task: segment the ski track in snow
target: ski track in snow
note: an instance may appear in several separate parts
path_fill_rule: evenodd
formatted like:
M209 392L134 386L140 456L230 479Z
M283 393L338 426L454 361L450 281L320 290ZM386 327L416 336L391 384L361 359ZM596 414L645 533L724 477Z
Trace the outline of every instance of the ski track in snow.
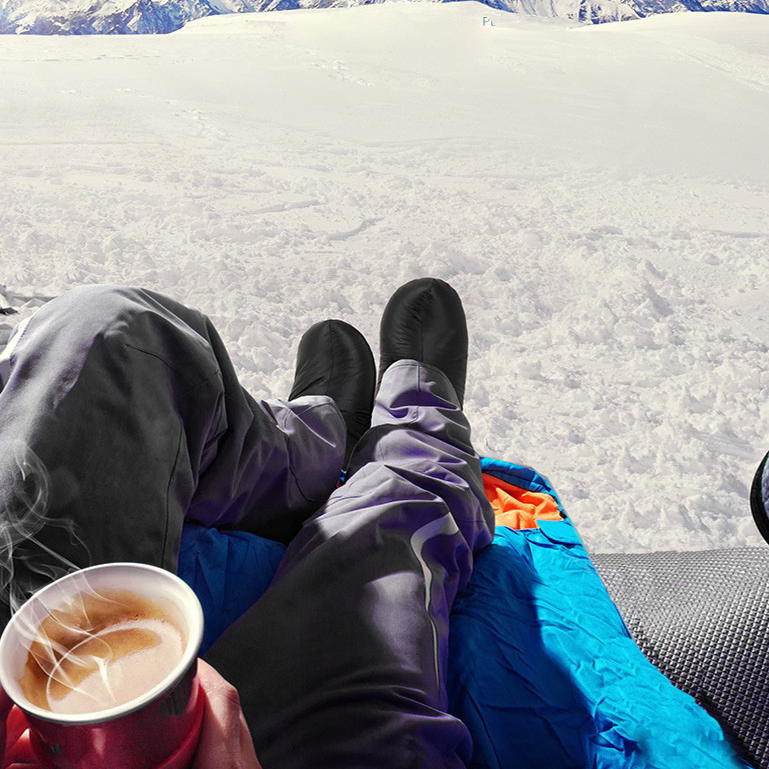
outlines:
M590 550L696 549L759 544L748 506L748 488L756 465L769 445L769 300L765 267L769 243L769 150L757 140L769 114L769 52L753 44L757 28L769 37L769 18L677 17L590 28L521 19L472 3L431 6L380 6L340 10L207 19L169 37L9 38L0 58L0 305L18 308L18 315L0 317L0 343L16 323L49 298L84 282L135 284L163 291L212 315L246 387L260 397L289 392L297 340L310 323L337 316L356 324L377 348L379 315L390 293L405 280L429 274L449 280L463 297L472 334L467 406L478 452L532 465L552 480ZM494 30L482 27L482 15L494 18Z

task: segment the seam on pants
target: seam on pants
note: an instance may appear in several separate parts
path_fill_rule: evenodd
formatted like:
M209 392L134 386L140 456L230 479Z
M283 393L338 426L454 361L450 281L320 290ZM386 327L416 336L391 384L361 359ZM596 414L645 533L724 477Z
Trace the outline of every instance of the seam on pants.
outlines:
M185 382L190 384L190 389L183 394L199 387L209 381L216 376L222 374L218 366L215 367L215 371L200 382L193 384L189 382L184 372L171 364L161 356L156 353L136 346L127 342L121 342L125 347L132 350L137 351L154 358L160 361L182 378Z
M302 488L298 477L295 471L290 442L288 436L281 430L286 446L286 452L288 459L288 468L295 485L300 494L308 503L315 504L322 503L324 499L309 498ZM338 413L343 422L341 413L332 398L331 403L325 404L314 404L305 408L298 412L292 412L294 416L298 418L305 414L318 410L326 408L330 408Z
M409 543L422 569L425 591L425 610L432 629L433 643L434 670L437 690L440 694L442 689L440 680L438 630L431 611L432 603L432 588L434 577L433 573L423 555L423 549L429 540L439 535L455 535L460 531L449 510L439 517L417 529L410 538Z
M0 354L0 390L4 387L8 380L15 363L15 353L19 344L24 337L29 327L31 320L36 312L33 315L21 321L14 329L8 341Z
M180 421L178 429L179 433L176 455L169 476L167 487L166 495L165 526L163 543L161 553L161 564L162 568L166 560L166 551L168 543L170 518L170 499L172 482L176 474L181 454L182 440L184 432Z
M171 487L178 468L181 455L181 450L185 433L181 418L179 418L178 428L179 434L176 453L169 477L166 493L165 516L165 523L162 547L160 556L161 560L161 565L165 562L169 536L170 514L170 501ZM126 349L141 353L158 360L174 372L179 373L177 369L160 356L152 352L123 341L121 343ZM215 371L209 376L180 393L180 396L185 396L206 385L217 377L222 379L221 369L217 366ZM185 509L183 516L187 513Z
M383 423L372 427L371 429L375 429L388 426L399 428L409 428L419 420L419 413L420 406L415 404L413 416L409 419L398 420L397 422ZM412 389L416 392L419 392L421 387L421 373L420 369L421 363L415 366L412 364L407 367L411 369L415 380L415 385ZM384 450L379 440L375 447L374 457L382 463L386 465L388 461L384 454ZM389 405L385 407L388 414L393 414ZM392 365L398 365L398 361ZM407 368L403 364L401 368Z
M409 545L421 569L425 594L424 609L431 627L432 637L435 682L438 693L442 692L440 672L438 629L432 613L432 590L434 575L423 555L424 548L428 541L438 535L454 535L460 532L458 525L449 509L437 518L423 525L415 531L409 539ZM418 423L424 406L422 397L425 384L424 376L425 372L424 363L409 364L414 378L414 385L413 389L416 394L413 416L409 420L404 419L395 424L396 428L411 428ZM384 465L388 464L381 443L377 442L375 454ZM429 435L420 430L416 430L422 435Z
M14 340L8 340L13 341L14 349L22 340L26 334L30 324L30 322L38 312L37 310L31 315L20 323L23 327L17 338Z

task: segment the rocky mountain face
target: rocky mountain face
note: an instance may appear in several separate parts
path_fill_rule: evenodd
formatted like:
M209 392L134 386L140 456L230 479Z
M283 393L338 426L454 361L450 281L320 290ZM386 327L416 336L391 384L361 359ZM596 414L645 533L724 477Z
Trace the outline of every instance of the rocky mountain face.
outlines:
M0 33L56 35L55 34L141 34L165 33L178 29L188 21L218 12L205 0L128 0L122 3L111 0L83 0L72 2L65 0L0 0Z

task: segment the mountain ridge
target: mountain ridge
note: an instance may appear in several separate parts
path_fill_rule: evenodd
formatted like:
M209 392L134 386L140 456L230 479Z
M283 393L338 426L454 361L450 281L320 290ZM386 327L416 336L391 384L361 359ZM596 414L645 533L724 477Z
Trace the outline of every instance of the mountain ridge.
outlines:
M0 0L0 34L76 35L89 34L164 34L177 30L190 21L208 16L222 14L357 6L397 0L133 0L126 5L113 0ZM502 11L554 18L565 18L589 24L636 19L663 13L724 11L769 14L769 0L479 0L485 5ZM457 0L418 0L422 2L453 2Z

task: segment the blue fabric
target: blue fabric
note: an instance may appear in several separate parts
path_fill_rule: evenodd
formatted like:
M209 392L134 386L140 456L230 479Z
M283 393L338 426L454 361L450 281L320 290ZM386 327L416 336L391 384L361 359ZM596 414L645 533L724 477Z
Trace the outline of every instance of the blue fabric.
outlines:
M455 602L451 624L448 688L451 712L467 723L475 741L471 769L621 769L722 769L748 766L734 757L718 723L651 665L633 641L570 523L543 521L539 529L522 531L499 528L493 544L479 555L471 582Z
M734 756L718 724L687 695L674 687L646 658L634 643L569 519L559 522L542 521L539 529L515 531L500 526L491 545L478 555L471 581L459 596L452 611L447 685L451 712L466 722L475 744L470 769L742 769L749 766ZM178 573L200 597L206 620L204 652L230 623L247 610L267 588L284 550L282 545L249 534L184 525ZM556 494L547 480L530 468L484 458L483 470L525 489Z
M451 712L466 722L475 740L471 769L727 769L749 766L735 757L718 724L686 694L674 687L646 658L634 643L570 521L541 521L539 529L516 531L500 526L493 544L478 555L471 581L456 599L451 619L448 688ZM531 469L485 461L483 470L529 490L547 491L548 482Z
M195 592L202 605L205 621L204 635L200 656L204 654L227 627L250 608L266 590L270 583L285 549L283 545L248 533L213 529L186 522L183 526L177 573Z

